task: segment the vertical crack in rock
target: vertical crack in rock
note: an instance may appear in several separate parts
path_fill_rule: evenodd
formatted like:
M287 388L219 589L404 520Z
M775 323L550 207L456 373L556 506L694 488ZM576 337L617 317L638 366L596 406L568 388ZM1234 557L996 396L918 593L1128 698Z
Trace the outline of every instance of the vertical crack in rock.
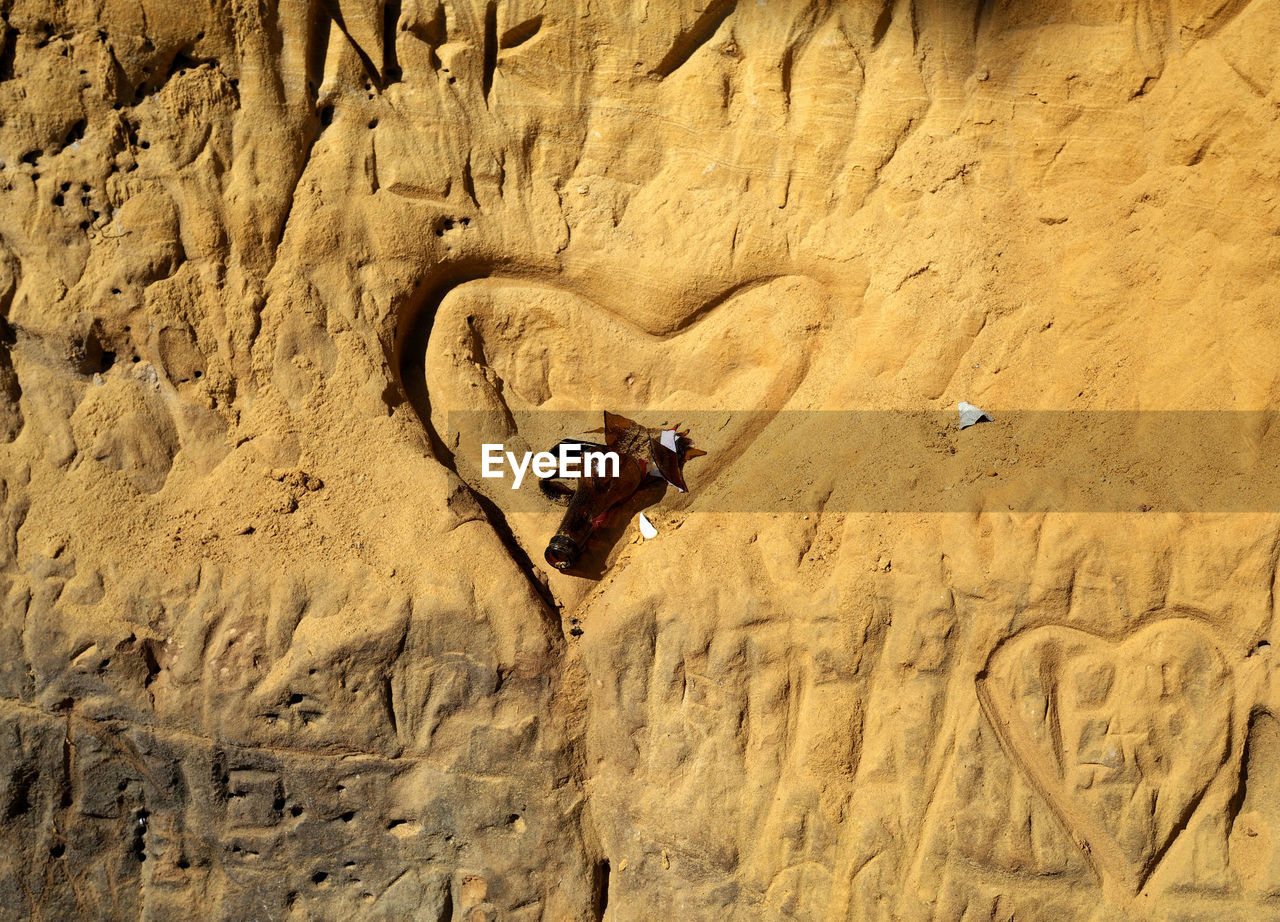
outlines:
M676 37L670 48L660 61L650 70L650 74L661 79L667 78L686 63L698 50L711 40L724 22L734 11L737 5L737 0L712 0L703 12L688 28Z
M483 23L482 52L482 92L487 106L497 66L498 47L497 22L497 0L489 0L485 7Z
M383 53L382 72L384 85L394 84L402 80L403 72L398 59L397 44L400 28L402 5L401 0L386 0L383 7Z

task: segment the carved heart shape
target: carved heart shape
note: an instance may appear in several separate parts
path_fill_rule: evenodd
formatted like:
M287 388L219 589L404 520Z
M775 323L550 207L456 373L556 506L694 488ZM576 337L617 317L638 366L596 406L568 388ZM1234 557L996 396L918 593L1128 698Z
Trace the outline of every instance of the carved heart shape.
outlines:
M1138 893L1198 804L1230 752L1233 674L1204 625L1187 618L1172 618L1154 623L1116 642L1081 630L1060 626L1037 627L1015 635L994 652L977 684L982 705L1009 756L1043 795L1086 854L1104 885L1118 885L1129 896Z
M516 434L512 415L534 423L540 417L561 422L573 411L589 411L590 426L599 426L601 412L776 411L785 405L809 366L815 338L828 311L827 294L822 285L803 276L783 276L740 287L709 303L671 333L656 336L628 322L623 316L574 292L530 281L493 278L468 282L447 293L435 314L424 360L430 424L452 451L481 434L458 430L486 419L507 440ZM541 450L569 433L550 430L522 434ZM694 433L705 442L711 433Z
M619 309L612 309L575 292L530 280L490 278L467 282L448 291L434 313L424 363L427 408L423 415L452 458L458 475L504 513L513 534L532 560L538 560L562 513L531 490L517 495L506 483L481 477L481 445L499 443L514 451L540 451L601 425L604 409L632 416L643 424L682 423L692 428L693 444L709 453L691 469L691 487L700 494L748 445L790 399L807 372L830 311L829 293L822 283L804 276L780 276L737 287L707 302L667 332L653 333L629 321L625 289L618 292Z

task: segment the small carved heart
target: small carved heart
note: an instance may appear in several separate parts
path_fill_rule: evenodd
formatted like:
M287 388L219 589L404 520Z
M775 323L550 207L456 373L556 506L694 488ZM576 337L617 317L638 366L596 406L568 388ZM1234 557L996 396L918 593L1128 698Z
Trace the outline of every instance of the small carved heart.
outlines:
M1187 821L1229 755L1233 674L1204 625L1180 616L1153 623L1123 639L1114 641L1064 625L1040 627L1020 632L995 651L978 683L980 700L1007 753L1043 795L1083 849L1104 884L1115 884L1131 895L1139 891Z

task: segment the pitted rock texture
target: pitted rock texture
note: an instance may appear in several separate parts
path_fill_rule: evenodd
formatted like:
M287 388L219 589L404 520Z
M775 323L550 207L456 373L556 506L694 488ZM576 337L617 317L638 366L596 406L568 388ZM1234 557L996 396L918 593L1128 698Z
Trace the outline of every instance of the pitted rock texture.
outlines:
M1280 269L1280 0L596 0L284 0L264 3L0 0L0 918L16 919L822 920L1280 919L1280 695L1274 659L1280 520L1275 514L699 514L697 492L745 475L781 409L1091 409L1274 409L1280 394L1274 279ZM548 572L540 553L558 515L503 509L455 458L450 412L535 409L724 410L724 450L689 468L691 495L651 511L660 539L619 543L598 581Z

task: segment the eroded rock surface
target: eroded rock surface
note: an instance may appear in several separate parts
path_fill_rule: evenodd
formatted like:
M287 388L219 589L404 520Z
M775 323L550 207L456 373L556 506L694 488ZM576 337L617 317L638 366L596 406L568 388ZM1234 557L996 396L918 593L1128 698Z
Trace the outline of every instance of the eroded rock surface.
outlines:
M0 1L0 917L18 919L824 920L1259 919L1280 913L1280 854L1274 642L1280 521L1275 514L873 513L813 506L812 514L699 513L698 493L763 471L777 410L851 409L1113 410L1274 408L1280 392L1274 282L1280 266L1278 0L931 0L600 2L298 0L261 4ZM598 582L543 571L540 552L556 518L476 499L447 420L451 411L722 410L721 450L689 469L691 496L652 511L660 540L621 544Z

